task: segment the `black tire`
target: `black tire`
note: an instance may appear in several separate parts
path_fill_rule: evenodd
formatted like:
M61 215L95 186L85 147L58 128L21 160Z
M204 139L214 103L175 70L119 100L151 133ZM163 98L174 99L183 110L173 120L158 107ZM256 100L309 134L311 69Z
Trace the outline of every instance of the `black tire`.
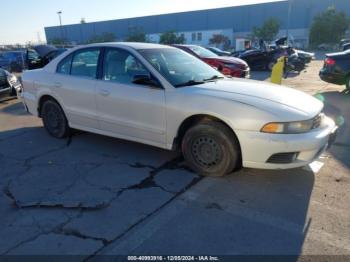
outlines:
M42 106L41 113L41 118L42 116L44 126L50 135L56 138L63 138L67 137L70 131L70 130L67 119L62 109L58 103L52 100L46 100Z
M192 170L203 176L212 176L217 177L226 175L232 172L238 166L240 158L240 149L238 141L230 129L222 123L213 121L205 121L207 122L202 122L190 128L186 133L182 141L182 151L185 159Z
M267 63L266 66L266 70L271 71L272 71L274 66L276 62L275 61L271 61Z
M348 76L346 80L346 86L347 90L350 90L350 76Z

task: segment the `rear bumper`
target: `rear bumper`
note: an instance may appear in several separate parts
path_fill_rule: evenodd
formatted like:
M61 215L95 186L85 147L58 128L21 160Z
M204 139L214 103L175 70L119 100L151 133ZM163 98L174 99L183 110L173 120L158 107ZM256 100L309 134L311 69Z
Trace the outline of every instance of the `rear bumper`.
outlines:
M334 142L336 134L337 127L332 119L325 117L322 127L312 132L301 134L268 134L259 132L247 131L240 131L236 132L238 138L241 144L243 167L265 169L287 169L300 167L308 165L316 159ZM269 160L272 156L283 153L296 153L296 157L289 163L270 163Z
M333 73L330 72L324 69L322 69L319 74L319 75L321 79L322 80L326 82L339 85L343 85L346 84L346 79L345 75L341 75Z
M19 98L24 106L25 110L29 113L33 115L38 116L38 112L36 104L36 97L33 95L29 93L25 92L21 92L21 93L19 96Z

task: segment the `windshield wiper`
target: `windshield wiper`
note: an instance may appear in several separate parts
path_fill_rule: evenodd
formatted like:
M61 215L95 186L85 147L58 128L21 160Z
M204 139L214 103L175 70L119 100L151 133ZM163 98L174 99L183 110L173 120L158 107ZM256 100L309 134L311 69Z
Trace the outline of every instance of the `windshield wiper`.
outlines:
M216 75L215 75L210 78L202 80L205 82L212 81L220 79L224 79L224 77Z
M191 80L187 81L187 82L175 85L175 87L180 87L191 86L196 85L203 84L206 82L204 81L198 81L194 80Z

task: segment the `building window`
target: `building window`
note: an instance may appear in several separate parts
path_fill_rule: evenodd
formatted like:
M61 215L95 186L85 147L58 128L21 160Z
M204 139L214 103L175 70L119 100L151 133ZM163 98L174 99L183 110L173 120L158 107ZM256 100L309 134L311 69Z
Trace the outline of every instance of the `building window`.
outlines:
M196 33L192 33L192 41L196 41Z
M197 39L198 41L202 41L202 33L200 32L198 33L197 34Z

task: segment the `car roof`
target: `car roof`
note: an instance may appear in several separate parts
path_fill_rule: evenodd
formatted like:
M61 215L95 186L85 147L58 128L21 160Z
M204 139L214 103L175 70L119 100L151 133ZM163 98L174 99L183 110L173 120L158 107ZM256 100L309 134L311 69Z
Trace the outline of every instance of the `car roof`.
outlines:
M136 50L149 49L170 48L173 48L170 46L165 45L150 43L132 42L109 42L107 43L102 43L86 45L85 47L92 47L97 46L102 47L100 46L106 47L110 46L111 47L127 47L132 48Z

